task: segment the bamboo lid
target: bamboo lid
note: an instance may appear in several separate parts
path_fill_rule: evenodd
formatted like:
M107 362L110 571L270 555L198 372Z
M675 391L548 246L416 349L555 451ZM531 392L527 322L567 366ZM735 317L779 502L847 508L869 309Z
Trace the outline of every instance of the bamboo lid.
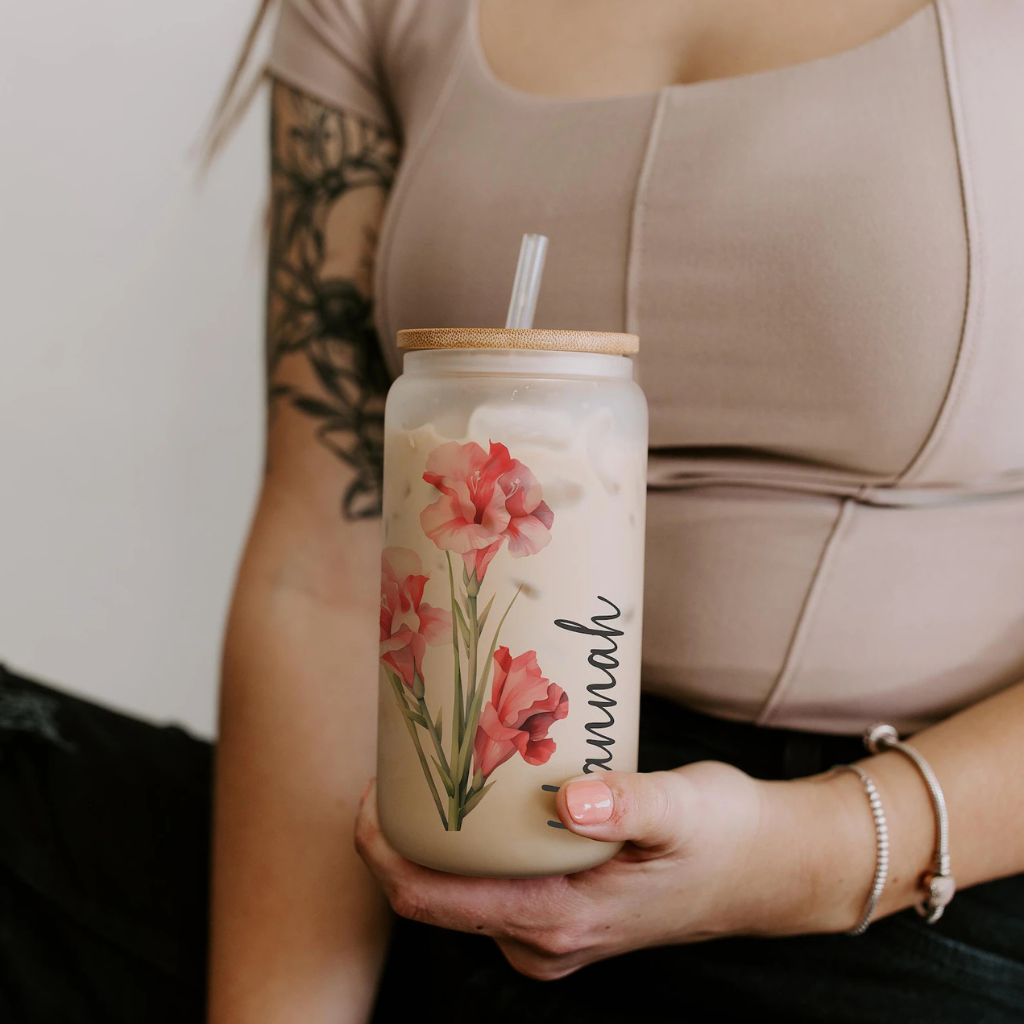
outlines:
M564 330L486 328L434 328L430 329L405 329L398 332L398 348L409 350L448 349L514 349L593 353L629 356L638 353L639 341L637 334Z

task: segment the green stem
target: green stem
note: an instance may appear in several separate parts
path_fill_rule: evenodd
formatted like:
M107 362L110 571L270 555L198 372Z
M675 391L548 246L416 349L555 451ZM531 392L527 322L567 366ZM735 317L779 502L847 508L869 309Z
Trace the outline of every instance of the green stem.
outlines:
M449 763L443 749L433 721L426 705L424 697L418 697L418 703L419 709L423 717L427 723L427 730L431 737L439 762L443 767L444 771L451 777L450 772Z
M460 824L461 820L472 757L472 746L482 709L483 696L486 691L486 676L488 667L492 662L501 629L522 588L520 585L497 625L494 632L487 659L480 668L480 678L477 680L477 648L479 639L476 614L476 598L471 598L471 608L472 616L471 631L473 641L470 670L471 702L467 718L467 725L460 748L457 761L452 766L453 772L451 776L453 783L459 785L460 799Z
M450 552L446 552L451 598L452 633L454 668L454 704L451 743L451 766L454 766L461 746L465 725L465 711L462 681L461 658L454 578ZM460 788L449 768L449 778L452 783L452 792L449 797L447 822L459 823L460 815ZM446 830L450 827L446 824Z
M468 733L466 733L464 724L458 750L453 757L458 759L457 765L453 759L453 771L450 776L453 786L453 794L449 801L449 819L448 831L460 831L464 806L467 796L468 769L462 753L467 744ZM476 677L479 641L479 631L477 601L477 594L468 591L466 597L469 625L468 675L471 686ZM471 688L467 695L467 700L472 701L473 691Z
M403 713L402 717L408 729L416 750L424 775L428 784L444 828L448 830L448 821L428 763L422 748L414 723ZM400 705L405 708L409 707L403 691L403 684L390 672L385 670L386 675L394 690Z
M478 594L469 592L467 596L467 606L469 613L470 645L469 649L468 672L470 683L470 690L467 696L470 707L474 698L474 691L477 674L480 635L478 609ZM469 780L470 758L462 758L460 762L459 769L453 781L453 787L458 789L458 813L456 829L460 829L463 818ZM473 735L464 729L460 751L466 746L471 751ZM472 727L475 732L476 727L474 722Z
M491 664L498 642L500 631L506 619L523 588L523 584L521 584L514 595L502 616L494 632L490 646L487 659L482 668L480 684L483 689L484 679L488 666Z
M450 552L446 552L451 600L452 632L452 640L454 660L455 686L455 715L454 719L452 757L454 759L465 725L466 708L464 703L461 668L461 663L455 589L453 572Z
M478 662L479 632L478 607L478 600L476 595L467 595L467 605L469 612L470 644L468 669L469 683L469 691L467 695L467 707L471 707L475 696Z

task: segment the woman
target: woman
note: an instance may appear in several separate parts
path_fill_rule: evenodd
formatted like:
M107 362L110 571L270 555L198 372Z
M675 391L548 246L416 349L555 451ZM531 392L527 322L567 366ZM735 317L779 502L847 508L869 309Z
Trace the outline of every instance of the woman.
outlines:
M397 989L438 1019L508 1019L526 997L540 1019L641 1018L670 978L678 999L664 1018L719 1019L768 1011L814 1020L1012 1020L1024 1011L1021 879L962 892L930 930L910 911L933 853L935 822L922 776L896 751L864 759L892 829L891 872L873 917L889 918L853 939L875 868L875 831L858 777L826 769L863 756L857 735L875 719L893 719L934 767L949 803L955 874L962 889L1023 870L1024 834L1018 815L1024 729L1024 421L1004 375L1024 371L1010 244L986 211L1024 221L1024 205L998 184L1023 170L1024 138L1000 90L1021 87L1015 59L1024 38L1024 6L1005 2L890 0L844 5L512 0L296 0L285 4L273 54L274 219L271 251L269 472L239 583L227 644L214 901L213 1020L277 1020L302 1005L305 1020L367 1019L386 948L385 901L420 926L399 924L382 990L382 1015ZM645 676L644 766L655 775L608 775L606 792L558 809L564 825L586 836L633 843L606 867L569 878L503 882L446 876L403 861L378 832L372 788L352 819L373 763L375 567L382 400L399 327L500 324L518 236L528 229L553 238L537 325L640 332L639 373L653 411ZM825 935L832 937L688 945L710 937Z
M1024 376L1017 242L1024 227L1024 137L1008 95L1020 92L1024 6L1014 0L882 0L836 5L680 0L285 0L273 54L273 201L268 316L270 421L266 478L239 578L227 633L217 776L210 1021L392 1021L410 1009L429 1020L746 1020L762 1014L803 1021L1014 1022L1024 1006L1024 743L1024 418L1016 397ZM652 410L641 774L610 773L584 790L562 787L557 808L565 827L600 841L631 840L608 865L564 879L468 879L422 869L392 851L377 828L373 776L382 408L399 327L500 324L519 235L530 229L553 239L537 326L639 331L639 374ZM933 926L913 913L935 848L936 819L921 772L897 750L866 756L859 734L877 720L892 721L933 767L947 804L957 894ZM851 761L870 776L891 831L888 878L873 904L881 837L858 775L829 768Z

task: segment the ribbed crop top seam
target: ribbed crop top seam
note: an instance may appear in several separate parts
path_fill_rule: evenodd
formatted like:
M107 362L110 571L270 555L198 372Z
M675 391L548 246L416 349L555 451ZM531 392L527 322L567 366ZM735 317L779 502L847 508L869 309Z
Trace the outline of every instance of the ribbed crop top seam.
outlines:
M465 21L463 21L461 39L455 47L452 63L436 101L423 129L402 161L381 225L374 283L374 299L376 304L378 325L382 328L382 347L386 358L391 352L392 372L396 376L401 367L401 356L385 339L392 339L394 335L388 308L388 276L394 249L393 242L395 227L414 178L428 146L447 108L466 60L469 38Z
M954 419L977 355L984 286L983 234L978 223L978 210L973 198L971 169L969 164L970 144L968 139L970 127L964 114L956 68L956 47L948 7L948 0L936 0L934 6L938 23L941 48L960 187L967 245L967 275L964 317L957 354L947 390L930 431L915 455L893 481L894 486L911 483L925 471L937 452L950 424Z
M645 213L650 175L660 136L667 101L668 89L662 89L654 106L648 131L644 154L638 175L631 209L624 294L624 331L631 333L638 333L637 297L643 253L643 220Z
M770 725L773 717L781 706L788 690L797 674L805 645L816 610L820 606L823 593L827 584L829 574L857 503L851 499L843 499L831 530L824 543L800 610L778 674L755 721L760 726Z

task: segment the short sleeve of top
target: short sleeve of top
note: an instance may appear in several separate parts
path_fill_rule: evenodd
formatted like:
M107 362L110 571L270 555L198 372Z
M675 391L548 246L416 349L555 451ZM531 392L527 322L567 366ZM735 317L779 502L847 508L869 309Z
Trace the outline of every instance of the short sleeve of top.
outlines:
M280 16L267 66L269 74L338 109L348 111L385 126L391 126L392 121L381 84L378 59L367 0L282 0Z

